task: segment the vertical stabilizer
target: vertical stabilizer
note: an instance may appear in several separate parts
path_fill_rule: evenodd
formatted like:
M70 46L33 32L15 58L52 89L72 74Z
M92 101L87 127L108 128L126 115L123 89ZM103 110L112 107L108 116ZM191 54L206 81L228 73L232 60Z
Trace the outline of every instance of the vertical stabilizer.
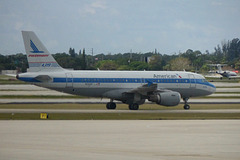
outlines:
M30 31L22 31L22 34L28 61L29 67L29 71L32 72L45 71L49 71L62 70L62 68L56 61L42 43L38 38L34 32Z
M218 72L221 73L222 71L222 65L221 64L217 64Z

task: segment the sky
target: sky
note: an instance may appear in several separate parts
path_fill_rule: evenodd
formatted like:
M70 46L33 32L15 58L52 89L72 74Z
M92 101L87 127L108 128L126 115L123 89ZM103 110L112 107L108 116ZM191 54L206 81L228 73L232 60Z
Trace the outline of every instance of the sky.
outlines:
M92 47L95 55L100 53L109 54L126 53L131 51L135 53L144 53L156 50L162 54L173 54L186 51L187 49L198 50L204 53L207 49L211 53L217 45L224 41L231 40L234 38L240 38L240 0L0 0L0 54L5 55L20 53L25 53L21 32L23 30L28 31L34 31L46 47L52 54L65 52L68 53L70 47L75 49L77 53L81 48L86 48L87 55L91 53Z

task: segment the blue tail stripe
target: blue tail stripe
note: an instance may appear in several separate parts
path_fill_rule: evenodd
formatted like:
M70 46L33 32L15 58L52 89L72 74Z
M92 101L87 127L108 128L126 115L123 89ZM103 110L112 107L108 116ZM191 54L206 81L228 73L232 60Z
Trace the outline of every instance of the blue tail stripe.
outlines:
M30 45L33 50L33 51L30 52L35 53L45 53L43 51L39 51L35 44L34 44L32 40L30 40Z
M32 49L34 50L32 51L39 51L35 45L32 41L33 40L30 40L30 44Z

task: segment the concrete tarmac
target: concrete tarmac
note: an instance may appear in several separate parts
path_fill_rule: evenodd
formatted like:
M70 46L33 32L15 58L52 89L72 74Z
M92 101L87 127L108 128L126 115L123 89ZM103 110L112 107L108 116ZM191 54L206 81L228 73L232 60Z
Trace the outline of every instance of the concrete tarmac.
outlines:
M22 160L28 160L32 159L37 160L73 160L77 159L92 160L137 160L160 160L215 160L239 160L240 154L240 120L187 120L151 121L135 120L109 121L101 120L97 121L93 120L79 121L16 121L7 120L9 121L0 121L0 159L7 160L11 160L15 159Z
M140 113L138 114L143 113L207 113L240 113L240 109L220 109L196 110L183 110L185 109L179 110L140 110L142 109L138 110L111 110L103 109L105 110L93 109L0 109L0 113Z

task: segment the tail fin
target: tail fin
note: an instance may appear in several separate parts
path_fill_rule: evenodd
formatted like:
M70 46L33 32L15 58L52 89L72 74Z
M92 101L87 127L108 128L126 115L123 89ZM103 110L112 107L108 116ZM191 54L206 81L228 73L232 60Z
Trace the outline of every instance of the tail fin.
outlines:
M222 72L222 65L221 64L217 64L218 72Z
M38 38L34 32L30 31L22 31L22 34L23 38L29 66L29 70L30 72L47 71L52 71L61 70L63 69L56 61L45 47Z

